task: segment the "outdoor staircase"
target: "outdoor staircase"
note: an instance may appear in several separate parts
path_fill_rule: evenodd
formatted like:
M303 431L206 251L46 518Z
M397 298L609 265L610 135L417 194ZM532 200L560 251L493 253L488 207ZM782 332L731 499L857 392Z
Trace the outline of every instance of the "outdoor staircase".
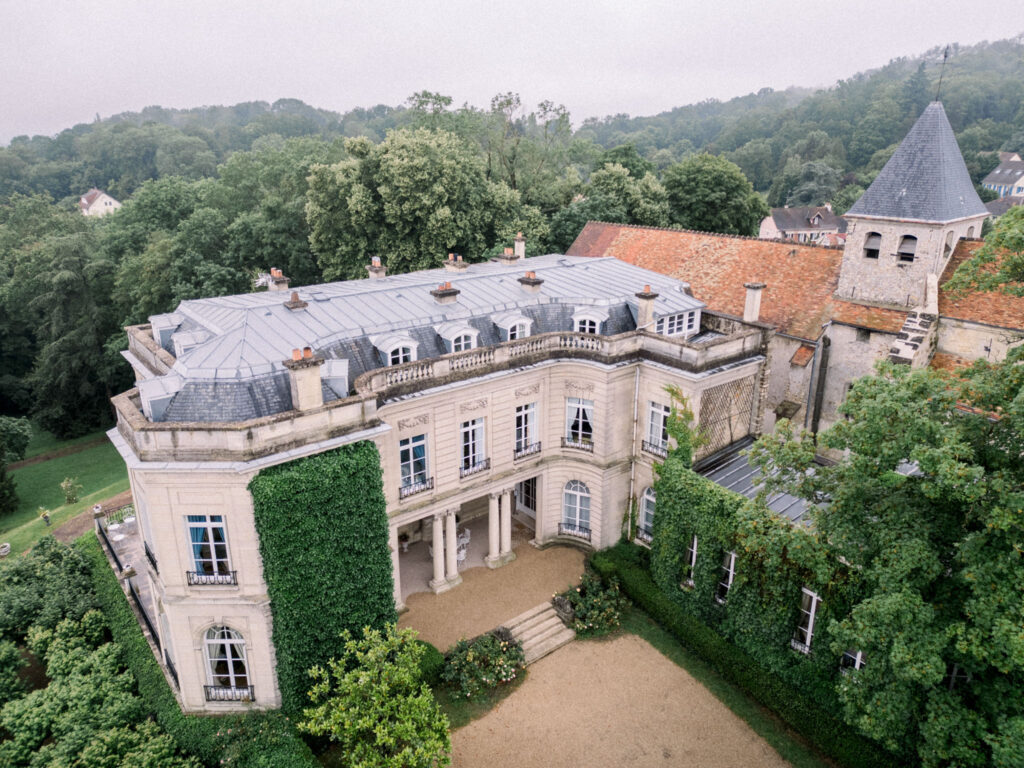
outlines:
M555 611L550 602L545 602L516 617L503 625L510 631L514 638L522 644L525 656L525 662L527 666L575 639L575 632L564 624Z

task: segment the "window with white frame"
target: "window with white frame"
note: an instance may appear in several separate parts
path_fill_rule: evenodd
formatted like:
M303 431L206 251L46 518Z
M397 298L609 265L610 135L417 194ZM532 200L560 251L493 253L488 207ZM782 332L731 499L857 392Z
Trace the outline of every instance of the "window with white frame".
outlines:
M211 700L249 698L250 677L248 672L245 643L241 634L227 626L211 627L206 633L204 640L208 683L207 698ZM227 693L245 691L243 695Z
M865 666L865 661L863 652L859 650L853 650L851 649L844 652L840 660L840 671L844 674L850 670L859 670Z
M518 311L509 311L496 314L491 318L498 330L498 335L502 341L508 341L526 338L531 332L532 320Z
M562 518L563 532L575 533L590 532L590 508L591 496L588 488L583 482L576 480L570 480L565 486L563 496L563 513Z
M812 644L816 615L820 602L820 598L815 592L803 587L801 597L800 616L794 637L791 642L793 648L803 653L809 653Z
M452 340L452 352L459 352L472 349L474 345L474 340L472 336L468 334L457 336Z
M528 337L529 333L527 323L512 323L507 329L507 340L515 340Z
M597 334L599 325L597 321L585 318L581 318L576 321L576 332L591 334Z
M231 572L223 515L187 515L187 524L191 555L195 573L200 576L228 576Z
M687 548L684 565L684 574L681 586L689 588L694 586L694 576L697 559L698 545L698 537L693 535Z
M537 430L536 423L537 403L529 403L515 407L515 452L519 453L531 449L537 442Z
M419 435L399 441L399 451L401 478L401 487L412 487L426 483L428 475L426 444L426 435Z
M672 409L668 406L651 401L649 405L648 441L652 447L664 450L668 448L668 419Z
M413 358L412 353L412 348L408 346L398 346L390 350L388 359L389 361L389 365L399 365L405 363L411 362Z
M591 305L585 306L577 307L572 316L574 330L579 333L596 334L601 333L602 325L608 318L608 313L605 308Z
M736 562L736 554L732 551L728 551L724 553L721 568L721 578L716 588L715 597L717 603L724 604L734 579Z
M463 422L460 429L461 437L461 470L466 471L477 468L485 462L484 449L484 418L479 418L469 421Z
M593 439L593 401L579 398L566 398L566 428L565 437L568 442L579 444L590 444Z
M672 336L672 335L691 334L696 330L697 324L697 311L690 311L688 312L665 316L658 319L655 325L655 331L660 334Z
M656 496L653 488L647 487L643 493L638 526L640 538L648 542L652 541L653 533L653 523L656 504Z

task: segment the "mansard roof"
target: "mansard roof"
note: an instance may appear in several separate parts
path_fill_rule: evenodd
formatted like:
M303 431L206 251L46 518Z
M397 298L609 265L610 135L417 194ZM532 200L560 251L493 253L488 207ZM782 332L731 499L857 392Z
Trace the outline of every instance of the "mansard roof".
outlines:
M930 222L945 222L976 216L983 216L988 214L974 187L941 102L935 101L927 107L868 189L845 215Z
M798 207L772 208L770 213L776 227L781 232L811 230L834 230L845 233L846 229L846 220L832 212L831 206L818 206L816 207ZM818 224L813 223L815 216L821 216Z

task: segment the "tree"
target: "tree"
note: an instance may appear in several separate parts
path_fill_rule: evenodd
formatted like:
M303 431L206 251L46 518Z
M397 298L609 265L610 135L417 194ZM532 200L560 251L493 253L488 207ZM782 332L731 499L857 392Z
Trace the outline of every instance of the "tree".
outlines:
M841 176L837 170L824 162L818 161L811 161L803 164L797 184L789 194L786 200L786 207L803 206L818 206L823 204L834 196L839 186Z
M611 164L619 165L625 168L634 179L641 179L649 173L654 173L655 169L654 163L640 155L634 143L625 143L605 150L594 161L592 170L596 172Z
M769 212L766 204L754 190L738 166L722 158L706 154L691 156L664 173L664 186L667 192L672 223L688 229L729 234L752 235L757 233L761 221Z
M340 658L331 660L326 668L316 667L309 672L315 683L309 694L314 706L305 710L299 729L315 735L327 736L341 746L347 765L360 768L431 768L448 765L451 748L448 719L437 705L429 688L421 679L419 661L424 651L413 630L399 630L392 624L383 631L365 628L361 639L355 639L347 630L342 634L344 653Z
M976 251L973 257L962 263L946 286L947 289L959 293L970 291L1001 291L1017 296L1024 296L1024 205L1012 208L999 218L990 234L986 236L984 245Z
M786 423L758 444L751 456L767 477L778 468L770 488L785 487L818 504L813 508L814 528L832 558L847 565L857 584L850 611L830 627L834 654L853 649L863 652L867 665L840 678L837 691L850 723L891 749L916 754L925 767L1018 765L1024 750L1024 606L1024 468L1018 458L1024 447L1024 356L1018 348L999 365L979 363L954 380L929 371L882 364L877 375L856 381L841 411L848 417L819 437L820 444L844 455L835 466L814 465L815 445L809 434L799 438ZM997 755L1016 756L1006 762Z
M17 506L16 484L13 478L7 471L7 465L23 459L31 434L31 427L27 419L0 416L0 517L16 510Z

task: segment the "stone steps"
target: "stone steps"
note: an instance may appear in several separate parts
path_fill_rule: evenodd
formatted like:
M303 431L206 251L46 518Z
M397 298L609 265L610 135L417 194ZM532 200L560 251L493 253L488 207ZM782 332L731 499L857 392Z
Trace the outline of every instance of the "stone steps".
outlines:
M507 622L504 626L510 631L514 638L522 644L527 666L575 639L575 632L563 624L549 601L537 606Z

